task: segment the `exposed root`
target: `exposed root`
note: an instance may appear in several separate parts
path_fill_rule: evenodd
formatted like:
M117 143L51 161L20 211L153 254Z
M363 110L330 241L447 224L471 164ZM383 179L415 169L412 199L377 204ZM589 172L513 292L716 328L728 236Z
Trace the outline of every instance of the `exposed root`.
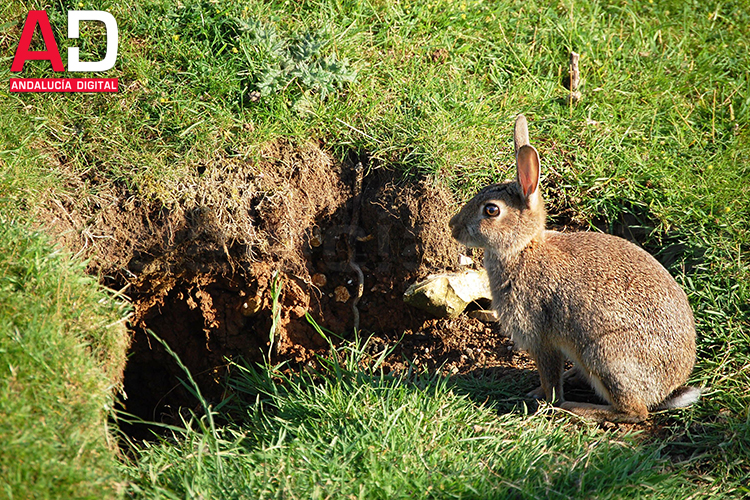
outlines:
M356 272L358 281L357 292L352 302L353 328L355 332L359 331L360 321L360 314L357 306L363 294L364 286L364 275L360 267L355 260L356 253L355 250L355 233L359 226L359 218L360 214L362 185L364 169L362 163L358 162L355 167L355 176L356 174L353 202L352 218L348 238L348 263L350 268Z

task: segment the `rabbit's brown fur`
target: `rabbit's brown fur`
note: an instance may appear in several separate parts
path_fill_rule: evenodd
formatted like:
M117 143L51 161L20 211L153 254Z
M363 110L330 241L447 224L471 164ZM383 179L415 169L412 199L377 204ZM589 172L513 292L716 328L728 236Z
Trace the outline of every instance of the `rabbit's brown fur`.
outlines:
M546 230L544 204L538 189L540 168L538 154L528 143L526 119L522 115L517 119L515 134L518 173L516 180L486 187L470 200L450 222L454 237L465 245L485 248L485 260L499 322L520 349L528 350L537 363L542 387L533 393L577 414L597 420L638 422L647 417L649 410L689 405L698 398L700 390L683 386L692 371L695 358L695 330L692 312L684 292L666 270L647 252L621 238L593 232L562 233ZM567 358L576 366L564 376L586 379L609 405L597 405L565 401L563 393L563 369Z

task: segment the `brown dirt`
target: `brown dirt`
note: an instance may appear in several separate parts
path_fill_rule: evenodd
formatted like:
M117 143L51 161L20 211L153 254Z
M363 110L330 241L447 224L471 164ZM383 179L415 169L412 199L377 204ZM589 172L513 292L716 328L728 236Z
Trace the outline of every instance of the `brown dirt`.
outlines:
M464 373L476 367L514 363L504 340L475 319L437 320L403 303L402 295L409 284L432 273L454 268L459 249L448 233L447 222L457 206L449 193L433 182L406 180L362 158L365 170L358 207L354 200L356 155L341 163L315 144L297 144L281 141L267 144L248 161L219 156L209 164L190 165L182 175L151 188L162 194L160 203L111 183L93 169L82 173L71 171L64 158L57 161L64 178L60 189L51 193L38 218L70 249L88 259L90 272L99 274L106 286L123 291L132 303L130 359L125 374L126 410L149 420L169 419L173 408L196 403L178 381L185 375L158 342L146 333L150 330L172 347L197 380L205 396L215 403L223 397L226 361L240 357L255 362L271 351L273 361L288 359L294 366L309 361L315 352L323 352L328 345L304 317L308 311L318 324L342 337L353 334L352 300L357 291L357 276L349 266L349 235L355 210L359 210L353 252L364 275L360 331L373 335L370 346L400 344L387 363L394 370L410 364ZM279 316L273 347L268 336L272 326L272 282L276 272L280 279Z
M319 325L342 337L351 336L353 328L352 297L357 292L357 276L348 265L349 237L354 211L359 211L353 254L364 275L364 292L359 305L361 333L369 335L369 348L374 352L397 345L385 364L386 369L426 368L459 377L475 374L502 379L513 378L525 393L539 381L527 356L510 349L510 342L499 335L497 329L465 316L454 320L436 319L403 303L402 296L409 284L432 273L455 269L459 248L450 236L447 223L457 207L449 192L433 182L406 180L355 155L340 163L316 144L279 141L265 145L249 162L219 155L212 163L191 165L185 173L154 188L164 194L157 203L110 182L94 170L76 174L59 158L63 182L40 211L38 219L70 249L88 259L90 272L99 274L106 286L123 291L132 303L133 313L128 325L133 338L124 382L125 410L145 419L172 422L178 407L196 407L196 401L179 382L186 377L174 360L147 331L152 331L176 352L198 382L204 396L215 405L225 396L225 375L229 359L260 360L270 352L273 361L289 360L292 366L300 366L327 349L327 344L304 317L308 312ZM279 317L272 346L273 281L279 275ZM361 160L366 168L360 197L356 207L354 165Z

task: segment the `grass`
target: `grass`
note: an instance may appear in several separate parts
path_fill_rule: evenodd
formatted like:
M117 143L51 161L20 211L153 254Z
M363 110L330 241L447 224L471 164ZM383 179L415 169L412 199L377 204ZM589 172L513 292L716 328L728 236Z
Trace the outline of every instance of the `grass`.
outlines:
M750 9L743 0L720 2L678 1L439 1L419 3L354 0L199 2L144 0L131 3L83 1L85 7L110 11L120 24L120 53L116 68L105 76L121 78L119 95L16 95L0 89L0 197L5 215L31 222L50 193L89 197L108 185L124 186L131 195L170 206L181 202L174 180L193 177L198 164L220 169L222 157L251 161L264 142L283 136L299 141L318 140L341 157L353 150L368 154L372 164L445 183L462 199L485 183L511 176L511 122L519 111L530 117L530 133L542 156L544 185L552 222L615 227L626 215L642 222L646 237L644 244L661 258L688 293L699 328L698 363L692 382L709 388L693 410L654 417L666 432L655 444L595 429L554 414L497 414L436 379L397 380L354 371L285 379L270 366L253 375L237 368L250 381L244 387L261 395L237 424L210 433L197 421L173 440L145 445L123 471L135 496L368 496L492 497L504 492L522 497L575 496L738 497L748 493L750 444L750 272L748 268L750 211ZM40 2L8 2L0 10L0 81L6 78L26 11ZM570 107L562 82L570 49L581 53L583 101ZM64 11L79 4L60 1L47 8L63 54L66 46ZM83 52L100 50L101 32L85 27ZM47 63L30 61L22 76L52 76ZM41 322L52 313L24 306L29 320ZM84 179L76 192L61 180L69 174ZM2 248L18 235L5 232ZM20 305L34 300L14 292ZM472 393L492 390L478 382Z
M146 498L430 498L566 498L572 496L606 498L681 498L690 490L681 474L669 470L660 446L639 446L633 436L603 433L594 426L581 425L571 434L565 420L548 408L535 414L498 414L490 408L473 403L464 395L458 395L444 377L425 375L384 376L376 367L362 370L363 348L356 345L342 347L323 360L322 370L293 376L276 367L251 368L235 364L232 382L238 399L232 413L242 424L229 425L212 434L205 419L193 419L168 439L135 448L136 455L126 469L133 493Z
M118 304L98 289L95 280L85 275L81 263L71 261L70 256L52 248L45 238L4 215L0 217L0 371L0 442L0 498L114 498L117 494L116 441L107 423L125 361L126 333L118 319L123 316Z

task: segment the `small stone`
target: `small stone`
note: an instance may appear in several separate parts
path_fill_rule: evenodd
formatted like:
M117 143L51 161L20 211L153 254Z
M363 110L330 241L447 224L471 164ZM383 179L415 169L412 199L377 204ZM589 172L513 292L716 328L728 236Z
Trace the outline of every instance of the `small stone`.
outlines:
M495 311L491 310L476 310L468 312L469 317L476 319L485 323L492 323L497 321L497 315Z
M492 300L486 270L466 270L458 273L447 273L429 276L426 280L411 285L404 294L404 301L413 306L431 313L437 317L456 318L461 314L469 303L482 299Z
M462 254L459 254L458 261L458 265L462 267L469 266L473 264L474 262L472 258Z
M242 304L241 309L241 313L246 317L250 317L256 315L260 311L262 302L261 298L256 296L248 299Z
M341 303L345 303L349 300L351 296L347 288L343 286L338 286L334 291L334 296L336 301Z
M319 228L315 227L314 229L313 227L312 235L310 239L310 245L315 248L319 247L322 245L323 241L321 232Z
M317 273L312 276L312 281L315 286L322 287L326 285L327 283L327 278L325 274L319 273Z

